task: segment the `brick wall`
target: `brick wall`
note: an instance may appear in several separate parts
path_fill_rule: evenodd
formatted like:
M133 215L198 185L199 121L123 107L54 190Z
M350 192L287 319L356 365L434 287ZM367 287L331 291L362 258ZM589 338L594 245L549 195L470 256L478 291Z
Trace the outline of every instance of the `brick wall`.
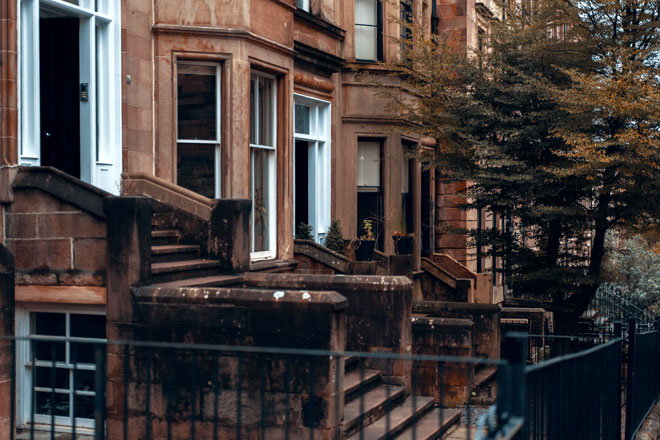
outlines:
M105 285L105 269L107 256L106 229L105 221L74 206L35 189L20 189L15 191L15 201L5 207L5 245L15 255L16 284L69 285L82 285L101 286Z

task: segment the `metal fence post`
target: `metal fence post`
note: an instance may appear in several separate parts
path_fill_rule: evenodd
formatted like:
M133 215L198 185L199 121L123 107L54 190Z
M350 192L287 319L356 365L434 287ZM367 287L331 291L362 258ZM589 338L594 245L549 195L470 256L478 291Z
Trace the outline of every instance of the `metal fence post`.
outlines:
M656 394L660 394L660 378L658 373L660 373L660 316L656 316L654 322L654 327L656 342L655 364L653 370L657 373L654 375L656 382Z
M528 334L520 332L510 332L505 335L505 348L504 357L507 362L499 367L498 374L497 417L497 425L500 429L500 434L509 432L524 422L526 407L525 368L527 357Z
M628 325L628 334L629 338L628 347L627 377L626 396L626 410L625 433L625 439L630 440L632 435L633 405L633 392L635 375L634 370L635 366L634 362L635 352L636 326L636 318L630 318Z
M623 338L623 329L622 322L620 321L615 321L614 324L614 337Z

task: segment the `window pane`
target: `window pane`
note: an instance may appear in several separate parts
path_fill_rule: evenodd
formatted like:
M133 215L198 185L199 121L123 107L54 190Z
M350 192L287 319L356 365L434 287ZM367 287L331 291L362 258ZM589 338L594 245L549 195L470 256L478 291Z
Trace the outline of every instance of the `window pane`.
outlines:
M266 78L262 78L259 82L259 141L259 145L270 146L274 146L272 133L274 124L273 121L273 80Z
M377 22L377 0L356 0L355 5L355 21L356 25L362 24L366 24L376 26Z
M209 198L215 198L215 153L216 145L212 144L189 144L179 143L177 146L177 184Z
M69 369L55 368L55 374L54 381L52 381L51 374L53 372L53 368L43 367L36 368L37 373L36 378L36 387L50 388L54 385L56 389L69 389Z
M358 175L357 186L380 187L380 143L376 142L358 142Z
M95 391L95 371L91 370L74 370L74 391L86 391L91 392Z
M74 412L76 418L81 418L94 419L94 402L95 396L84 396L76 395L74 403Z
M54 313L34 312L32 315L32 319L33 325L31 334L36 335L66 336L66 315L61 313Z
M51 392L36 392L36 414L63 416L68 417L70 404L69 402L70 394L55 393L55 401L53 405L51 398L52 398Z
M250 144L257 144L257 139L256 110L256 98L257 100L256 92L256 88L257 78L252 75L250 83Z
M377 60L377 27L363 26L356 25L355 35L356 47L356 59L367 60Z
M269 156L273 153L265 150L253 148L251 153L252 180L253 188L253 216L252 220L253 238L253 252L266 251L270 249L269 238L269 216L271 207L269 205L269 193L271 189L269 186Z
M216 66L210 66L179 63L177 67L177 91L178 139L211 140L216 140L218 135L216 128L217 109L216 98Z
M310 134L310 107L296 103L295 108L295 132L302 134Z
M70 315L70 335L73 337L80 337L106 339L106 320L104 315L71 314Z

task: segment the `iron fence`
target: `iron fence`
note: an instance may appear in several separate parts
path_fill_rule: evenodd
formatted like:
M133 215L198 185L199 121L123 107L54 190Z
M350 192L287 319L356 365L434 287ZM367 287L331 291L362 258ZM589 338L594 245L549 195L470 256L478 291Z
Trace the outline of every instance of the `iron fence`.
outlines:
M654 331L645 331L639 332L636 320L632 319L628 322L627 372L626 408L625 417L625 439L629 440L634 438L637 431L640 427L646 416L655 403L660 393L660 338L659 334L660 322L656 318Z
M353 438L357 440L396 437L415 439L436 438L458 424L462 416L467 424L474 423L470 409L474 375L481 367L501 365L502 361L463 357L382 353L339 352L328 350L318 350L147 342L92 341L82 338L46 336L5 338L1 343L6 350L5 365L10 370L11 396L8 418L0 411L0 418L9 422L0 424L0 438L55 438L63 432L71 439L151 439L194 438L213 439L286 439ZM463 438L470 440L471 432L466 430Z

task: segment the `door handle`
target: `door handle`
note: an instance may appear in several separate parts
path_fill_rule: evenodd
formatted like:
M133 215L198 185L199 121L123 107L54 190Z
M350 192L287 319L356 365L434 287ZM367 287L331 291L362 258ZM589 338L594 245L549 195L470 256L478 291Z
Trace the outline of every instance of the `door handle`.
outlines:
M46 138L49 138L53 135L49 132L45 132L44 135Z

